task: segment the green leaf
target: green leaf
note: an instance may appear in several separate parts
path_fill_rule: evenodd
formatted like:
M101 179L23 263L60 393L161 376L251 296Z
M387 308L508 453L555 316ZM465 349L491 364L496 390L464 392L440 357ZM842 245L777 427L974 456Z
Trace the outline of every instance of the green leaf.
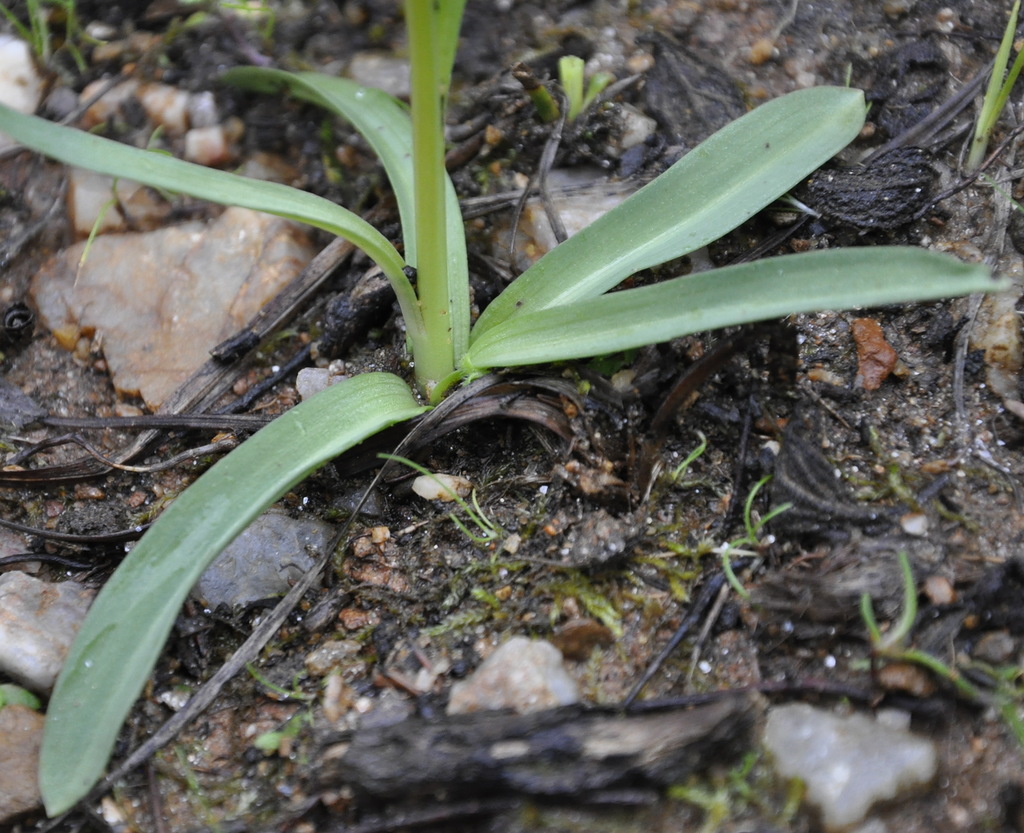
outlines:
M394 286L409 328L418 328L419 318L415 295L403 271L405 262L390 241L358 215L321 197L281 184L257 180L187 162L164 154L140 149L24 114L0 104L0 130L34 150L62 162L112 176L131 179L153 187L225 204L253 209L309 224L347 239L367 253L384 271Z
M669 340L686 334L817 310L863 307L942 298L1005 288L1007 283L993 280L985 266L964 264L949 256L910 247L864 248L821 251L769 259L713 270L518 316L487 331L472 344L465 358L466 369L473 372L495 367L514 366L594 356Z
M31 692L17 685L8 683L0 684L0 708L10 705L20 705L35 710L40 709L41 705L40 700Z
M285 91L300 99L314 104L348 121L370 145L381 161L397 201L403 230L411 230L413 226L412 128L407 108L393 97L378 89L365 87L353 81L310 72L292 73L272 68L240 67L226 71L220 78L227 83L247 90L270 94L280 94ZM412 235L406 231L404 259L411 265L417 265Z
M412 158L413 149L412 126L407 108L398 100L378 89L364 87L350 80L311 72L291 73L274 69L247 67L228 70L221 79L246 89L270 93L287 89L292 95L315 104L349 121L368 142L379 157L397 201L403 230L406 261L413 266L419 265L415 227L415 206ZM465 352L469 337L468 272L465 233L457 196L450 179L445 175L445 206L450 315L454 330L452 335L456 360ZM458 21L457 17L454 22L442 19L441 31L445 38L457 43ZM452 13L451 3L442 4L441 14ZM457 11L461 14L461 3L456 1Z
M201 476L168 507L108 581L90 609L57 682L47 713L40 763L40 787L48 814L62 813L85 795L101 776L122 723L142 689L189 590L213 558L263 510L325 462L386 427L423 412L403 380L390 374L371 373L351 378L324 391L276 419Z
M439 85L443 94L447 95L451 82L452 71L457 51L459 34L466 0L440 0L437 5L437 23L435 44L436 62Z
M684 255L726 234L779 197L849 143L861 129L866 111L862 92L848 88L820 87L795 92L764 104L718 131L630 198L544 256L518 278L483 312L474 328L470 342L511 318L600 295L633 273Z

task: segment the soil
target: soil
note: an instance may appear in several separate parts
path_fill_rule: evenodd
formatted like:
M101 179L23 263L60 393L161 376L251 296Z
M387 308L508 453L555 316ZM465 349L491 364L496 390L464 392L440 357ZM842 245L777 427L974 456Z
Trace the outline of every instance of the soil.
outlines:
M420 452L422 465L472 481L483 513L504 531L498 544L475 544L436 506L413 496L402 477L375 491L345 550L260 657L258 675L296 697L239 674L207 711L93 809L83 808L61 823L71 829L192 830L460 829L565 830L816 830L814 815L794 808L762 753L714 761L681 792L608 796L623 807L515 797L490 809L432 801L365 802L345 786L317 780L326 737L358 712L429 715L443 712L449 689L511 634L548 638L561 646L588 702L620 704L694 608L700 620L642 690L645 701L754 686L770 701L891 705L911 712L914 730L933 738L941 755L934 788L878 811L888 831L1024 830L1024 774L1019 743L998 709L1020 716L1024 523L1019 487L1024 455L1017 313L1005 337L984 348L979 335L992 330L989 301L959 301L797 317L791 330L753 333L670 422L646 484L635 455L677 375L730 336L711 333L605 360L541 372L589 394L554 399L572 441L510 419L461 427ZM884 146L982 72L1002 32L1006 11L1002 3L918 0L853 3L648 1L636 3L468 3L451 123L462 127L452 176L466 199L512 189L517 175L534 176L550 128L537 123L506 70L523 59L542 77L560 53L579 54L634 82L564 136L556 165L585 166L631 182L650 176L752 104L810 84L851 82L872 98L869 126L846 160ZM77 3L80 22L160 35L141 55L129 51L81 70L59 49L48 65L54 85L79 89L100 74L121 71L215 94L222 111L246 122L243 153L270 151L299 167L308 188L365 208L383 198L363 144L307 107L238 93L215 83L215 71L265 55L284 68L322 66L361 53L402 54L402 31L395 3L279 4L271 39L225 10L187 27L176 4ZM873 210L888 170L875 181L812 194L822 216L775 244L776 219L760 216L711 248L709 260L720 265L769 241L768 251L896 243L924 245L985 262L1020 281L1022 269L1010 204L986 185L973 184L912 217ZM157 473L124 473L0 494L5 519L90 534L129 528L196 476L190 466ZM170 716L168 693L197 688L222 664L266 610L213 611L187 606L115 753L123 757ZM41 330L26 338L9 331L3 375L52 414L109 415L118 404L98 349L68 354ZM898 618L903 596L896 553L908 553L920 598L912 644L962 672L985 694L985 704L958 695L950 680L904 664L873 675L859 597L867 591L883 624ZM370 481L342 463L315 476L282 501L287 509L341 519ZM925 149L912 163L932 195L957 184L970 109L932 135L909 142ZM508 254L494 229L513 214L510 205L471 222L476 303L482 306L508 274ZM8 258L1 287L5 304L20 302L39 263L71 240L65 224L50 222ZM400 332L388 307L344 358L352 366L405 367ZM238 370L251 384L324 330L326 297L298 317L295 337L276 340ZM763 477L776 474L750 501L753 523L784 502L793 505L740 547L732 563L751 598L723 590L701 609L722 570L721 546L744 537L744 505ZM43 565L43 574L101 584L123 551L119 544L44 549L88 567ZM37 222L54 198L52 178L0 206L15 231ZM625 103L658 121L654 137L626 154L615 143ZM306 659L332 639L355 641L333 682ZM285 379L258 406L272 414L295 400L293 379ZM6 189L26 180L27 155L0 160ZM197 443L173 434L146 452L153 462ZM1015 142L989 172L1013 192ZM868 366L888 344L899 361L875 379ZM79 450L63 447L37 456L32 466L77 459ZM109 430L92 435L107 450L130 443L130 434ZM273 752L257 750L253 740L272 729L287 735ZM363 270L356 261L333 287L351 287ZM18 829L44 829L42 817L29 817ZM321 153L325 142L346 147L346 154ZM705 448L683 471L678 467L698 445Z

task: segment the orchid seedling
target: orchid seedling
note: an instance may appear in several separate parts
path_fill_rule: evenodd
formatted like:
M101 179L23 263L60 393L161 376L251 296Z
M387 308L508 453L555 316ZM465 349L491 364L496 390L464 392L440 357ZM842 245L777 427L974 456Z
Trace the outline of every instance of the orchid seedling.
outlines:
M807 88L768 102L720 130L608 214L549 252L512 283L472 322L465 236L457 198L444 166L443 118L464 0L408 0L405 4L411 68L411 109L376 89L314 73L251 68L229 70L224 80L258 91L285 91L349 120L378 153L395 195L403 233L403 253L365 219L316 195L191 164L0 108L0 129L27 146L60 161L224 204L243 206L298 220L346 238L371 256L395 289L414 366L414 387L395 374L367 373L336 384L277 418L204 473L166 509L105 584L81 628L50 700L41 755L40 785L48 814L61 814L87 793L103 772L127 713L140 694L194 582L219 552L268 506L326 462L388 426L411 419L437 403L453 388L494 369L549 363L613 353L698 332L812 311L929 300L999 288L986 269L931 252L905 247L830 250L762 260L609 293L628 276L699 249L735 228L788 191L858 136L867 111L861 91L836 87Z

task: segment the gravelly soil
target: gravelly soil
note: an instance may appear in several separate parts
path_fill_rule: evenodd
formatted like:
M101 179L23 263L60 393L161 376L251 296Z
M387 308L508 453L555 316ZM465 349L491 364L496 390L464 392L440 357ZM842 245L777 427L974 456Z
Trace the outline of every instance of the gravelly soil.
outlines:
M649 699L762 683L806 688L768 697L835 703L809 682L843 686L913 712L915 728L936 740L941 760L937 786L922 797L906 797L880 814L889 831L1021 830L1024 778L1019 745L994 710L956 699L947 683L921 673L872 681L858 603L866 589L883 620L897 615L902 597L894 553L908 551L921 594L915 645L951 663L985 658L1020 674L1023 520L1018 487L1023 468L1021 420L1003 405L1003 397L1020 398L1019 366L993 376L993 355L962 334L987 328L991 305L967 300L797 319L800 366L795 385L775 382L772 357L762 341L722 369L679 420L661 452L669 472L705 437L708 448L676 482L663 475L646 501L625 500L596 471L629 480L630 440L638 438L675 368L710 348L715 335L641 352L613 368L637 373L610 405L593 367L551 371L593 382L595 395L573 418L576 448L513 423L462 428L426 452L424 466L465 475L477 486L484 513L519 539L516 553L474 546L439 512L394 483L380 495L363 528L388 527L389 543L374 549L357 542L262 657L260 673L276 684L314 695L311 706L285 702L250 678L237 678L209 711L108 800L105 813L113 829L157 830L147 781L158 784L167 830L190 830L240 818L248 830L297 814L283 829L314 830L359 816L343 789L321 794L314 784L320 738L326 730L324 679L303 663L327 639L358 640L328 707L406 712L439 710L451 685L510 633L564 639L565 622L583 618L612 642L570 664L587 700L620 703L720 568L713 548L742 536L742 502L782 448L802 447L783 426L806 422L803 436L843 477L838 491L791 467L753 502L758 516L804 489L827 499L765 529L745 580L753 601L729 597L701 643L686 640L644 690ZM872 127L857 150L879 146L971 79L993 53L1006 13L997 2L784 3L723 1L715 3L566 4L470 4L455 114L467 122L489 103L514 97L491 80L517 58L558 48L599 55L620 78L639 69L647 78L622 96L660 123L644 158L610 162L602 149L601 124L566 139L565 159L652 171L756 102L813 83L849 83L873 92ZM285 63L401 46L392 4L347 4L280 13L272 50L240 23L237 32L216 23L182 34L165 49L171 70L143 60L137 68L193 90L211 87L211 67L241 62L236 33ZM910 242L940 248L1022 279L1009 210L987 187L969 187L907 226L870 233L838 219L803 228L789 248ZM6 356L3 374L52 412L94 413L113 403L109 381L93 361L76 361L42 332ZM442 822L437 829L671 830L713 828L713 814L688 801L660 799L651 805L614 809L520 806L486 822ZM5 517L38 523L56 501L74 529L126 527L136 519L128 501L132 492L176 492L191 472L108 476L102 500L73 486L3 496ZM196 606L186 611L155 675L152 696L208 678L260 615L259 609L213 617ZM742 789L719 773L697 783L722 797L722 830L814 830L814 817L785 810L785 788L758 757ZM497 105L490 114L505 136L455 174L467 197L479 195L484 164L500 186L515 172L532 174L546 133ZM248 121L247 143L292 156L320 130L311 112L291 107L286 121L267 119L275 105L217 89L222 104ZM853 321L875 319L901 363L876 391L860 388ZM332 470L313 478L284 503L337 517L368 480ZM65 241L57 224L14 261L4 275L5 301L18 300L39 261ZM136 708L118 755L133 747L168 717L167 707L150 695ZM711 249L719 263L759 243L775 227L758 220ZM252 739L297 715L298 735L278 756L256 751ZM961 134L938 145L931 158L945 188L957 182ZM354 366L378 362L401 340L387 324L350 358ZM335 196L338 191L315 154L305 158L310 186ZM125 3L117 12L79 4L82 19L145 20ZM425 665L440 672L417 698L406 685ZM1015 145L993 173L1013 188ZM905 534L912 515L924 515L924 535ZM987 654L995 634L1008 640L999 654ZM479 298L494 277L481 265ZM285 384L271 406L285 404L293 394ZM75 576L101 581L105 566ZM170 19L153 18L144 26L159 31ZM1019 681L1006 700L1020 707ZM38 215L46 195L27 201ZM108 447L126 441L107 431ZM323 806L300 814L318 796Z

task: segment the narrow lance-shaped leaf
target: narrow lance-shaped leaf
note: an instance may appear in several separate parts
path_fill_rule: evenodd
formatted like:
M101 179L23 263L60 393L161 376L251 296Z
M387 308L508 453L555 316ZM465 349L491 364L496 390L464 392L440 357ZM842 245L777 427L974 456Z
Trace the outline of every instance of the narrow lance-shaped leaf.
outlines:
M352 378L331 387L279 417L206 472L168 507L111 577L91 607L59 677L48 710L41 753L40 786L47 811L51 816L66 810L87 793L102 774L120 728L133 702L139 696L189 590L212 559L266 507L328 460L392 424L412 418L423 411L402 379L388 374L370 373Z
M397 202L403 230L412 230L414 219L412 157L412 128L407 107L393 97L379 89L365 87L351 80L310 72L293 73L272 68L254 67L238 67L227 71L219 77L224 82L247 90L278 95L286 91L297 98L314 104L348 121L370 145L381 161ZM416 266L415 239L406 231L404 256L407 263Z
M132 179L147 185L223 204L250 208L312 225L347 239L367 253L383 270L394 287L409 329L415 334L421 329L414 290L403 272L405 261L387 238L356 214L321 197L280 184L253 179L183 161L162 153L139 149L0 106L0 129L28 147L59 161L112 176Z
M415 205L412 157L413 149L412 126L407 108L396 99L380 90L364 87L350 80L309 72L293 73L267 68L246 67L228 70L221 79L246 89L268 92L286 89L297 97L315 104L349 121L368 142L380 158L397 201L403 230L406 262L418 267L417 237L415 233ZM448 283L451 336L456 361L465 352L469 337L469 310L468 269L464 227L456 193L449 177L444 175L444 208L447 267L444 276ZM447 0L440 7L442 40L455 48L462 5L461 0ZM438 72L451 72L450 59L437 54Z
M820 251L773 258L678 278L649 286L616 292L519 316L489 330L472 344L465 358L465 370L477 372L496 367L515 366L593 356L664 341L697 332L817 310L876 306L894 303L929 300L1005 288L1005 283L993 280L985 266L963 264L950 256L908 247L864 248Z
M474 328L471 341L510 318L602 294L633 273L684 255L726 234L772 202L848 144L861 129L866 111L862 92L850 88L820 87L794 92L764 104L714 134L630 198L544 256L519 277L483 312Z

